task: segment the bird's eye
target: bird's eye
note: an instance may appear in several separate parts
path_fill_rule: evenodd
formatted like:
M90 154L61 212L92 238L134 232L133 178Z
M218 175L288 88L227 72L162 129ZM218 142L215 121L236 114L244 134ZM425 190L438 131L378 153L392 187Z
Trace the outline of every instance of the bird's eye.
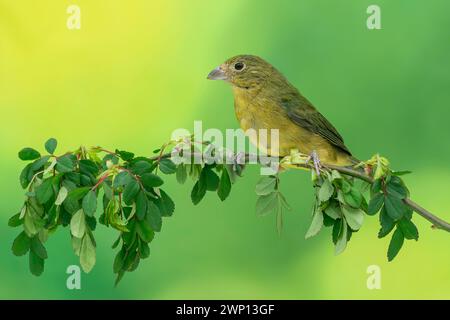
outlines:
M245 64L241 62L237 62L234 66L234 69L238 71L240 71L244 69L245 65Z

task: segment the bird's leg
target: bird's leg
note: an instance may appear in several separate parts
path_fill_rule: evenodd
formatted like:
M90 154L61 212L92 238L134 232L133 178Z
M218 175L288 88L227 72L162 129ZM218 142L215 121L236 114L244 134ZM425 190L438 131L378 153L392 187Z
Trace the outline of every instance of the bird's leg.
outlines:
M320 160L316 151L314 150L313 150L306 160L306 164L308 164L312 159L313 165L314 167L318 176L320 176L320 170L322 166L321 165Z

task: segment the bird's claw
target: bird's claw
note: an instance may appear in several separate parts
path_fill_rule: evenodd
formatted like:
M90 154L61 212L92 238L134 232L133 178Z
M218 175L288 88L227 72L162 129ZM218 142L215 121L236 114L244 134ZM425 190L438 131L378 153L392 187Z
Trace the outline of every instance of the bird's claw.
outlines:
M320 160L316 151L314 149L308 157L306 161L307 165L311 160L313 163L313 165L316 172L319 177L320 173L320 169L322 168L320 161Z

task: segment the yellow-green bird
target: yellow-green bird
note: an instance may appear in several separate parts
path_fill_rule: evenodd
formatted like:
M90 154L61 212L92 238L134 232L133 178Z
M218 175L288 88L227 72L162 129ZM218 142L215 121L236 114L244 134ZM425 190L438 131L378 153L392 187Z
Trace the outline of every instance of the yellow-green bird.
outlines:
M230 83L233 89L235 112L240 125L243 130L254 129L279 129L279 152L271 151L269 145L266 151L269 155L278 156L285 156L290 154L291 150L295 149L304 154L311 156L315 163L320 161L325 164L331 164L345 166L354 164L356 160L345 145L342 137L331 123L320 113L314 107L277 69L261 58L253 55L239 55L229 59L208 74L207 78L213 80L224 80ZM258 140L252 142L258 144Z

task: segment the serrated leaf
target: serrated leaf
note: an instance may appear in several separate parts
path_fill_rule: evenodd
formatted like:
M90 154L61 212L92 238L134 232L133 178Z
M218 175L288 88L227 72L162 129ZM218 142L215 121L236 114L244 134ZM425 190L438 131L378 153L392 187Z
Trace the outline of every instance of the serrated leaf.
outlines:
M32 239L31 240L31 250L38 256L42 259L47 259L47 252L45 248L38 237L37 236Z
M73 171L75 165L70 155L66 155L57 159L56 170L59 172L63 173L67 173Z
M135 179L132 179L125 187L123 193L123 199L126 204L129 205L134 201L137 195L140 190L140 187L138 183Z
M57 145L57 140L53 138L51 138L46 141L45 146L46 151L50 154L53 154L56 149Z
M31 240L23 230L17 237L16 237L12 245L12 251L14 255L19 256L25 255L29 250L31 244Z
M62 186L59 191L57 197L54 204L58 206L62 204L68 195L68 189L64 186Z
M85 235L86 229L85 216L83 210L84 209L81 209L75 213L72 217L70 223L70 227L71 233L73 236L81 239Z
M398 181L393 179L391 179L391 181L387 184L386 189L389 195L391 195L400 199L403 199L407 197L408 193L407 189Z
M277 180L276 177L272 176L265 176L260 179L256 185L255 190L256 194L260 196L267 195L275 191L276 184Z
M264 195L258 197L256 204L256 214L259 216L264 216L271 213L277 208L278 204L278 194L277 192L274 192Z
M338 238L335 245L335 255L338 255L342 253L345 249L348 241L347 234L347 224L345 220L346 219L341 219L340 223L341 222L342 223L339 237Z
M183 184L184 184L187 178L187 170L185 164L182 163L178 165L176 171L176 179L178 183Z
M318 198L320 202L324 202L328 201L333 194L334 192L334 188L331 183L328 179L324 179L324 180L319 190L318 194Z
M17 213L8 220L8 226L11 227L17 227L23 224L23 219L21 217L21 213Z
M159 210L158 206L151 201L148 201L147 208L147 212L145 217L147 222L154 231L159 232L161 231L162 221L161 214Z
M83 197L82 206L83 210L86 215L90 217L93 217L97 209L97 197L95 191L91 190Z
M339 204L334 201L332 201L324 210L327 215L331 218L335 220L341 218L342 216L342 212Z
M170 159L166 158L165 159L161 159L159 162L159 169L165 174L172 174L176 172L177 171L177 167L176 166Z
M206 183L201 177L195 184L191 192L191 199L194 205L196 205L202 200L205 195L207 190Z
M40 258L37 254L32 251L29 251L29 268L31 273L36 276L40 276L44 270L44 259Z
M378 193L374 195L373 195L370 200L367 213L370 215L374 215L378 212L379 212L384 203L384 196L382 193Z
M344 205L343 207L342 205L342 211L348 224L352 230L356 230L355 231L360 229L363 223L364 219L364 213L362 210L349 207Z
M213 170L209 169L204 169L201 173L205 175L206 187L208 191L215 191L218 189L219 183L219 178L215 172Z
M143 220L145 217L147 210L147 205L148 201L146 196L144 192L142 191L140 191L137 196L136 199L136 215L139 220Z
M224 201L229 195L231 191L231 180L229 176L228 171L225 167L223 167L219 184L217 192L219 197L221 201Z
M23 148L23 149L19 151L18 155L20 159L24 161L33 160L34 160L41 157L40 153L36 150L32 148Z
M393 229L395 226L395 222L387 213L385 207L383 207L380 212L379 221L380 219L381 228L378 234L378 238L382 238L389 234Z
M163 190L159 188L160 193L160 197L157 199L155 199L155 203L158 207L161 214L161 216L171 216L173 213L175 209L175 204L168 194Z
M44 180L44 182L36 188L35 193L36 191L36 197L37 201L41 204L45 204L53 196L54 192L52 185L52 179L48 179Z
M398 222L398 226L401 230L403 234L406 239L413 239L417 241L419 236L418 230L414 223L412 221L405 218L403 218Z
M354 208L360 208L362 201L362 197L363 199L361 192L355 188L351 188L351 189L348 193L344 193L343 198L344 196L345 203Z
M89 234L86 234L83 238L81 242L80 255L80 264L84 272L88 273L91 271L94 266L96 262L96 252L94 243L93 243Z
M158 187L162 185L164 182L160 177L152 173L146 173L141 176L141 181L144 187L149 191L151 191L154 187Z
M307 239L314 236L319 233L323 226L324 217L323 214L322 210L319 208L314 211L314 212L311 224L308 230L305 235L305 239Z
M392 236L389 246L387 255L388 259L388 261L392 261L395 258L402 247L404 242L404 236L402 232L399 228L396 228L396 229Z
M402 200L394 196L388 195L384 197L384 205L386 209L387 214L394 220L396 221L402 218L406 210L406 207Z

